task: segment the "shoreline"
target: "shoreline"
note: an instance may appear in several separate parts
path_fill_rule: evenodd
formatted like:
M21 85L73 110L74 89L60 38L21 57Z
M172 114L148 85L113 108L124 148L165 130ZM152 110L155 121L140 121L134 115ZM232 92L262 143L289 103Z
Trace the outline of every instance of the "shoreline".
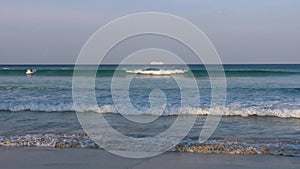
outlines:
M117 156L100 149L92 149L68 148L64 149L52 148L26 148L14 147L12 148L0 148L0 168L11 169L16 169L20 168L25 169L45 169L50 168L63 169L68 168L77 169L88 168L86 169L101 168L105 168L122 169L126 168L131 169L148 169L152 168L161 169L177 168L179 169L183 168L190 169L198 168L213 169L219 168L226 169L238 169L243 168L245 169L260 168L264 169L269 168L284 168L295 169L300 167L300 161L298 157L263 155L240 155L218 154L208 154L179 152L168 152L155 157L142 159L130 159Z

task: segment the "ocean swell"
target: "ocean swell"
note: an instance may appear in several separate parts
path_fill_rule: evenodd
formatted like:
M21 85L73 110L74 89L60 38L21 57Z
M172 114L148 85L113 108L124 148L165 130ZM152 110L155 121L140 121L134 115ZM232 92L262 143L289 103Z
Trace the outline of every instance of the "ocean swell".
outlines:
M185 115L210 115L233 116L240 116L244 117L255 116L259 116L263 117L266 116L270 116L282 118L300 118L300 109L284 109L286 108L278 109L280 108L275 109L257 108L259 107L237 108L233 108L227 107L223 108L217 107L210 108L190 107L183 107L181 108L177 107L167 109L163 112L162 116ZM20 112L23 111L48 112L74 112L75 109L72 103L68 103L64 104L59 104L55 105L45 104L30 104L16 105L8 107L2 106L0 104L0 111ZM76 109L77 112L93 112L102 114L103 113L118 113L113 105L102 105L104 106L94 107L90 106L82 107ZM160 115L158 110L149 111L145 112L142 111L137 113L127 112L122 112L122 114L127 115Z

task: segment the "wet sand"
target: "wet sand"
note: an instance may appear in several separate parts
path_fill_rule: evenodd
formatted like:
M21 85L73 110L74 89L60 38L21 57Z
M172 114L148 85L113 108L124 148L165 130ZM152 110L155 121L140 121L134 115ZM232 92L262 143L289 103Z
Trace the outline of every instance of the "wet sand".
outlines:
M48 169L52 168L59 169L136 169L149 169L153 168L158 169L217 169L221 168L224 169L269 169L273 168L279 169L283 168L288 169L300 168L300 158L298 157L275 156L265 155L237 155L215 154L208 154L169 152L156 157L143 159L129 159L116 156L102 150L96 149L57 149L35 148L0 148L0 169Z

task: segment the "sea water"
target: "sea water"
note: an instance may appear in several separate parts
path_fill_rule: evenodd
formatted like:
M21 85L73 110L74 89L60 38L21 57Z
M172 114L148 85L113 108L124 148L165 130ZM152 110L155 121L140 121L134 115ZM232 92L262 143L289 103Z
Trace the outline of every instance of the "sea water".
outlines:
M181 151L211 153L249 154L266 154L300 156L300 65L224 65L227 86L225 107L220 111L219 107L211 105L211 95L212 91L210 79L204 65L190 65L186 67L178 65L159 65L152 69L144 70L142 66L137 65L133 66L101 65L97 71L95 79L95 94L98 106L82 110L102 114L113 128L127 136L139 138L154 136L168 129L176 119L178 115L197 115L197 120L188 135L176 146L169 151ZM67 147L98 148L98 145L93 142L83 130L77 118L73 104L72 91L72 80L74 65L0 65L0 146L26 146L49 147ZM150 118L155 115L161 115L155 122L138 124L131 122L123 117L115 108L111 90L112 79L116 73L122 78L133 78L128 89L130 102L139 112L126 111L121 113L130 116L139 116L144 119ZM173 77L180 78L195 78L199 88L200 98L195 98L200 103L195 107L181 107L181 96L180 89ZM204 143L198 143L198 137L207 115L222 115L222 119L213 135ZM167 100L165 109L161 114L156 111L147 111L151 106L149 99L150 92L157 88L164 92ZM82 66L82 76L87 76L93 71L87 66ZM24 75L27 69L37 70L35 74L31 76ZM128 143L116 145L116 149L120 148L125 149ZM161 144L158 139L156 145ZM153 147L149 146L149 150Z

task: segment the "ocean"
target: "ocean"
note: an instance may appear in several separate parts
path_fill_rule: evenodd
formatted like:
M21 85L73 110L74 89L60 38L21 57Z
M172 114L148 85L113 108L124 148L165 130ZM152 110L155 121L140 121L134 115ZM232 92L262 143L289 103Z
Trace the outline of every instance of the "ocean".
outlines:
M85 111L103 115L112 127L126 136L137 138L146 138L154 136L168 129L176 119L178 115L197 115L197 119L189 133L182 141L169 151L182 151L198 153L256 154L264 154L288 156L300 156L300 65L290 64L247 65L224 65L227 86L225 107L220 113L219 108L211 105L211 95L212 91L209 77L204 65L188 65L189 70L180 65L158 65L151 69L143 69L143 66L135 65L131 66L101 65L97 71L97 75L95 79L95 94L98 107L88 107ZM74 108L72 94L72 80L74 65L0 65L0 147L38 147L61 148L100 148L84 131L78 119ZM124 113L128 116L137 116L143 119L147 119L157 115L162 115L153 122L136 124L126 119L116 110L111 92L112 79L116 73L123 79L133 77L128 89L130 102L139 112L129 110ZM180 89L172 77L181 78L194 78L199 86L200 98L194 98L199 103L197 107L185 107L180 110ZM199 143L197 139L208 114L222 115L222 119L212 136L205 143ZM147 111L151 106L148 93L157 88L164 92L167 100L166 107L161 114L155 111ZM112 148L121 149L133 148L120 139ZM92 70L87 66L82 66L82 76L88 76ZM30 76L25 74L27 69L37 70L34 75ZM114 139L112 134L107 133L107 139ZM159 146L163 141L158 140L155 144ZM153 145L149 145L146 150L152 150Z

